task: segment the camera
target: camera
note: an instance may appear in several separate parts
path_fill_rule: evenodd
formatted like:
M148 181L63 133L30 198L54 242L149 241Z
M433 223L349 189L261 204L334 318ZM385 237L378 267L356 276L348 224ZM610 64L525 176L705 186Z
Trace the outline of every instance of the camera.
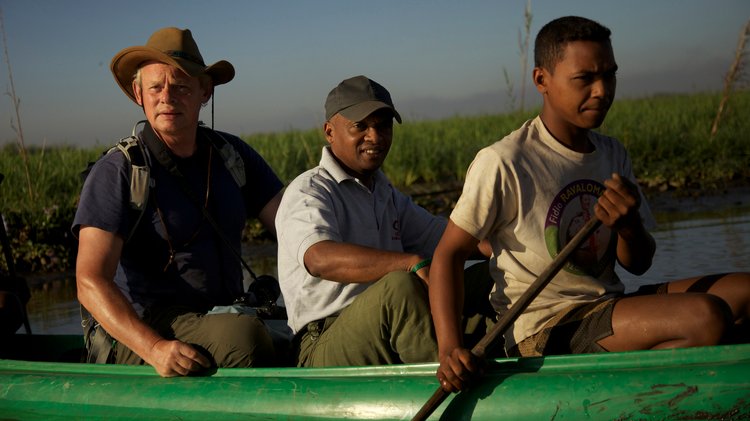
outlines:
M250 306L251 307L270 307L274 306L281 293L280 287L278 281L273 277L269 275L261 275L253 282L249 286L247 291L242 296L235 300L234 304Z

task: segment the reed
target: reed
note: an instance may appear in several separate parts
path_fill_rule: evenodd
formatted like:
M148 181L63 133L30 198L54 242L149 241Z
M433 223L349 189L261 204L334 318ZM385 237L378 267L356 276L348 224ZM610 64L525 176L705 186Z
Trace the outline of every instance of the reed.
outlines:
M600 131L618 139L626 146L633 161L635 174L644 186L665 189L688 187L717 187L737 177L750 177L750 145L745 134L750 132L750 120L744 117L742 111L750 108L750 93L737 91L727 106L721 125L714 135L715 142L709 143L710 127L722 95L717 93L705 93L616 100ZM499 140L517 128L527 119L535 117L539 111L538 107L519 115L516 109L507 114L466 117L458 116L438 121L407 121L394 127L394 138L390 153L382 169L396 186L405 187L418 183L437 183L463 180L467 168L479 150ZM245 141L258 150L286 184L300 173L316 165L320 158L320 147L326 144L320 129L306 131L244 136Z
M647 187L658 187L662 190L689 187L713 188L725 186L733 179L750 177L750 143L747 138L750 128L750 122L745 111L750 107L750 92L736 92L724 113L722 124L713 135L714 142L709 142L711 126L721 95L716 93L705 93L689 95L678 95L616 101L600 131L620 140L626 147L632 160L635 174L641 183Z
M721 99L721 93L705 93L616 100L600 131L621 141L629 151L637 177L645 185L664 183L679 187L702 185L709 187L737 177L750 177L750 145L745 134L750 133L750 121L742 111L750 108L750 92L737 91L727 105L712 143L707 142L715 112ZM518 112L467 117L457 116L441 120L408 121L394 126L394 140L383 170L396 186L405 187L418 183L437 183L463 180L467 168L479 150L501 139L539 112L539 108L530 110L519 116ZM85 150L68 145L26 148L27 158L34 163L44 159L44 165L37 168L37 186L34 201L30 200L22 154L14 144L8 142L0 151L0 170L6 177L0 197L1 210L43 208L56 204L60 206L73 206L82 186L78 173L94 160L107 148L99 145ZM321 128L306 130L291 130L284 132L247 135L241 137L262 155L283 182L287 185L296 176L319 163L322 147L327 145Z
M18 127L16 128L11 120L10 124L13 129L19 136L19 141L18 145L22 155L27 180L30 200L33 201L34 197L30 173L29 172L29 164L26 152L20 117L19 111L20 103L20 98L17 98L15 93L7 47L1 9L0 12L0 29L2 33L5 55L8 68L11 90L11 92L5 92L13 100Z
M714 134L714 142L708 142L712 122L722 93L705 93L616 100L600 132L621 140L631 156L634 172L642 186L658 190L694 188L724 187L737 178L750 179L750 121L743 110L750 109L750 92L736 91L725 107L721 123ZM30 198L22 155L16 145L8 143L0 149L0 170L6 177L0 190L0 209L5 216L11 237L16 239L14 252L21 271L38 271L64 267L73 261L72 252L76 245L69 233L76 202L82 185L79 175L89 161L94 161L107 148L103 146L83 149L65 145L44 148L30 147L25 150L31 162L45 162L37 170L37 186ZM395 185L408 191L424 193L444 190L446 185L460 186L469 165L479 150L492 144L520 127L524 121L538 114L539 108L520 114L517 110L506 114L465 117L457 116L437 121L407 121L394 127L394 138L389 155L382 169ZM243 136L244 140L262 155L284 184L288 184L298 175L316 165L320 159L322 147L327 143L320 128ZM434 211L449 213L452 203L435 205L428 196L419 196L419 203ZM259 223L249 221L246 231L248 238L258 238L264 235Z
M528 0L528 3L524 11L525 38L524 39L519 28L518 34L519 54L522 64L522 71L521 98L520 111L522 115L524 111L525 88L526 84L527 67L529 48L530 27L533 19L533 15L531 11L531 0Z
M75 205L82 183L79 173L86 167L87 162L96 160L103 150L97 149L81 149L71 146L56 146L45 148L32 146L26 148L25 152L28 160L40 163L36 173L36 188L31 199L28 184L24 183L26 169L21 151L12 144L8 143L0 149L0 173L4 174L6 178L0 193L0 204L2 211L15 210L47 209L53 206L71 207ZM44 165L40 164L44 157Z
M735 58L731 67L725 77L725 84L722 96L719 104L717 113L712 126L709 140L711 141L721 119L724 107L731 94L735 83L742 80L747 77L747 54L745 51L745 47L747 39L750 35L750 19L740 34L738 45L735 54Z

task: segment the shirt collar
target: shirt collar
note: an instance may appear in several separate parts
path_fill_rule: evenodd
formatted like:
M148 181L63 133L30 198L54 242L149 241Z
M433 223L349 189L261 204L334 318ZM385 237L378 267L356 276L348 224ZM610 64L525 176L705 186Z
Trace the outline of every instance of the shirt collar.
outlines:
M359 180L345 172L341 167L334 157L330 149L330 146L325 146L322 151L321 161L319 165L325 169L339 184L347 180L351 180L365 187ZM390 185L391 183L382 171L379 169L372 175L376 185Z

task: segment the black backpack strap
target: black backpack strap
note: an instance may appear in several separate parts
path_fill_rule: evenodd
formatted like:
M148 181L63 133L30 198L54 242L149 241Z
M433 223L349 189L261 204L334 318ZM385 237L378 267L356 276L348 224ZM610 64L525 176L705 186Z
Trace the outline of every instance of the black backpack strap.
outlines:
M244 187L246 184L246 176L244 162L238 151L219 133L203 125L199 125L199 131L209 142L220 155L224 163L225 167L230 173L238 186L244 191Z
M134 220L125 241L126 244L134 233L145 211L148 201L150 188L155 187L155 181L150 174L150 168L148 165L144 148L140 140L135 133L137 126L141 123L145 123L146 119L135 124L131 136L120 139L115 146L103 152L97 161L105 156L118 150L122 151L127 161L127 165L126 172L129 178L130 188L130 209L135 210L128 215ZM86 169L79 173L84 183L96 162L88 162Z
M131 239L146 210L150 189L155 187L155 180L151 177L150 168L147 164L145 153L142 143L136 136L122 139L118 144L116 148L122 150L129 162L130 176L130 208L138 213L125 240L125 244Z

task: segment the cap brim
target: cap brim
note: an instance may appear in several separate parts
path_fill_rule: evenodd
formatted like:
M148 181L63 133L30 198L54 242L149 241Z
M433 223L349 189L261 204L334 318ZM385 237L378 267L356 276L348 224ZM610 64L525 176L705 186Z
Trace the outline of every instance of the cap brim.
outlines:
M110 65L112 73L120 87L132 101L137 103L132 87L133 77L141 63L151 60L156 60L177 67L186 74L192 77L198 76L204 73L209 74L212 78L215 86L227 83L232 80L235 74L234 68L229 62L221 60L208 67L204 67L191 61L169 56L159 50L145 46L138 46L124 49L114 57Z
M385 108L390 110L399 124L401 124L402 120L400 114L392 107L380 101L366 101L338 111L339 114L351 121L361 121L377 110Z

